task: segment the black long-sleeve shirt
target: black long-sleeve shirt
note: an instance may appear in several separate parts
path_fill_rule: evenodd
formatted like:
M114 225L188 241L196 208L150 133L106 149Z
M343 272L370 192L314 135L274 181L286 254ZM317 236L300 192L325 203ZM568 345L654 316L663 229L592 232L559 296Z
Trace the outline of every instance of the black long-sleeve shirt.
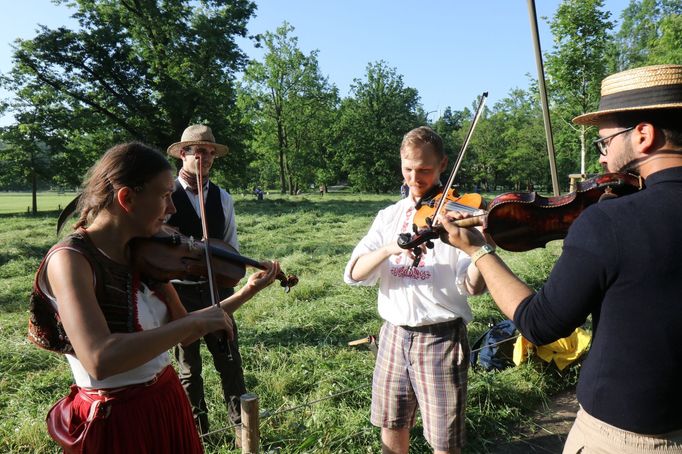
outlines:
M593 335L591 348L582 368L577 390L578 401L589 414L618 428L643 434L657 434L682 429L682 166L657 172L647 177L645 189L634 194L598 203L586 209L572 225L564 242L563 252L545 285L534 295L525 300L515 312L514 322L526 338L538 345L543 345L568 335L592 313Z

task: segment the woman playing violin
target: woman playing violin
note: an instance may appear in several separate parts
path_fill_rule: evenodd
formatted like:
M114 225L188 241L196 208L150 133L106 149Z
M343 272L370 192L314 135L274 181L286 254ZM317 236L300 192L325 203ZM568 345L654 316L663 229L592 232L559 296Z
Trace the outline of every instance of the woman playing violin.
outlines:
M351 285L374 285L379 279L378 311L385 322L381 330L378 353L373 380L371 422L381 428L383 452L407 453L409 446L409 429L414 426L417 406L422 413L425 437L437 453L458 453L463 443L465 402L469 356L466 325L473 318L466 296L483 292L486 286L479 272L464 252L436 240L433 250L424 251L415 262L412 252L400 248L397 243L398 234L411 231L416 211L415 204L440 185L440 176L447 166L442 139L429 127L419 127L405 134L400 151L402 174L409 188L409 196L380 211L367 234L355 248L345 270L344 280Z
M603 80L599 110L573 119L577 124L598 126L600 138L595 143L602 166L609 172L635 172L645 179L646 190L591 205L572 224L564 241L563 252L547 281L537 293L516 277L495 254L485 253L486 241L476 230L459 228L452 220L466 216L455 212L444 217L445 240L470 254L480 254L476 266L482 271L494 301L525 336L536 345L543 345L568 335L592 315L593 339L588 356L582 365L576 395L581 406L564 448L564 454L586 452L631 454L657 452L682 453L682 390L679 385L682 374L682 343L679 335L682 324L682 242L680 238L682 213L682 65L659 65L632 69L612 75Z
M190 343L210 332L227 331L231 336L232 328L229 313L273 281L279 269L278 263L268 263L267 270L253 274L246 285L220 305L186 314L172 286L165 282L154 282L132 269L129 242L132 238L152 236L159 232L167 215L176 212L171 199L174 183L170 165L161 153L143 144L135 142L114 146L90 170L79 205L81 215L74 232L52 248L45 257L37 273L31 303L30 337L37 345L66 355L75 380L70 394L53 407L47 419L50 435L68 452L144 453L149 452L199 453L202 449L187 398L170 363L167 350L179 343Z

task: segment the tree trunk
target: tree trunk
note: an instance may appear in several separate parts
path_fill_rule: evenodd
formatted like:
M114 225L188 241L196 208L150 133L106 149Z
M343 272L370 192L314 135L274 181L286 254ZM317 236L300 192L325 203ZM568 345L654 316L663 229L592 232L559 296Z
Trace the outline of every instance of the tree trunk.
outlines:
M285 159L286 139L284 134L284 130L283 126L281 122L278 117L277 124L278 143L279 159L280 181L280 189L282 195L286 193L285 166Z
M35 160L33 154L31 159L32 163L31 173L32 187L32 212L35 216L37 213L37 177L35 169Z

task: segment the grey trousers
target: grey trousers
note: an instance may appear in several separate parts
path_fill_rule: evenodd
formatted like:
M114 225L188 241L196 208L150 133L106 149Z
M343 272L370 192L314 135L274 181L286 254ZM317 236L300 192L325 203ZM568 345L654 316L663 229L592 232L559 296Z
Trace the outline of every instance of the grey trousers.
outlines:
M230 420L235 424L241 423L240 396L246 392L242 366L242 361L238 346L237 325L232 318L234 325L234 340L229 343L229 353L221 350L218 336L212 333L202 338L212 357L214 366L220 377L222 389ZM186 392L192 408L193 415L201 433L209 432L208 411L205 399L202 374L201 339L187 346L176 346L175 351L175 357L179 366L178 374L182 385ZM211 306L210 290L208 284L186 285L174 284L182 302L188 312ZM219 295L221 300L226 298L235 292L232 288L219 290Z

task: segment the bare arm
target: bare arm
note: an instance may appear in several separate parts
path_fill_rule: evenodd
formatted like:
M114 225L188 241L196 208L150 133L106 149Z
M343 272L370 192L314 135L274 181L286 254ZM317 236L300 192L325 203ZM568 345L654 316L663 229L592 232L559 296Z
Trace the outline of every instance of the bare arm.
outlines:
M261 263L267 267L266 270L253 273L249 278L246 284L232 295L221 302L220 305L223 310L229 314L232 314L257 293L271 284L275 279L280 270L280 266L278 262L272 262L266 261Z
M496 254L486 254L476 262L475 266L480 272L494 301L500 309L508 318L513 319L516 309L525 298L532 295L534 291L515 275ZM450 212L440 219L446 231L440 238L444 241L459 248L471 256L476 251L487 242L482 233L472 227L467 229L458 227L450 220L460 218L465 216L454 212Z
M467 269L467 275L465 279L465 285L468 292L472 295L476 295L480 294L484 292L486 288L486 282L482 274L478 268L474 264L470 264Z
M78 252L67 250L60 250L53 255L48 263L47 274L51 290L58 302L58 311L65 330L77 357L91 376L99 380L137 367L147 362L181 341L191 338L198 338L209 332L220 330L232 330L231 322L224 312L216 307L198 311L155 329L132 333L111 333L103 314L98 304L92 279L92 270L86 259Z
M395 241L380 248L360 256L356 260L351 269L351 278L356 281L360 281L365 280L374 272L377 267L392 255L397 255L406 252L398 246L396 241Z

